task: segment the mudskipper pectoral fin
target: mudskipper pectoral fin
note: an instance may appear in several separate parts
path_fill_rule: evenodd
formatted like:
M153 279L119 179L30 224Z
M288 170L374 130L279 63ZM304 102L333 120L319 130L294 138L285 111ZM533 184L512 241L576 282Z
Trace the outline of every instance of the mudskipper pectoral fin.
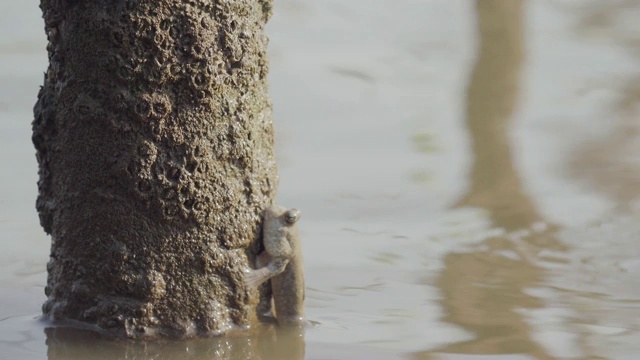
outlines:
M244 277L245 283L249 288L254 289L267 280L272 277L272 272L266 267L255 270L250 270L246 272Z
M267 266L271 261L271 256L265 251L264 250L261 254L256 257L256 266L257 268L261 268Z
M252 288L257 288L260 284L274 276L282 273L285 269L289 261L289 258L273 258L272 258L268 265L264 267L254 270L248 270L245 274L245 281L247 285Z

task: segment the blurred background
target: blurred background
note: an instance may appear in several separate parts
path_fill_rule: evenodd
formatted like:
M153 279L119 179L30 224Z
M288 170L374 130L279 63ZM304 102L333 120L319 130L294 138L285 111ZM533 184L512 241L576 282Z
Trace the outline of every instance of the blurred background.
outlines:
M395 0L274 0L274 15L268 26L271 66L270 79L280 176L278 203L303 210L301 226L307 278L307 316L320 324L305 331L306 358L311 359L443 359L633 359L640 353L640 162L640 14L640 3L633 0ZM35 209L37 166L31 139L32 108L47 65L46 38L37 1L0 1L0 234L0 358L57 359L47 347L42 326L34 321L44 300L49 240L40 227Z

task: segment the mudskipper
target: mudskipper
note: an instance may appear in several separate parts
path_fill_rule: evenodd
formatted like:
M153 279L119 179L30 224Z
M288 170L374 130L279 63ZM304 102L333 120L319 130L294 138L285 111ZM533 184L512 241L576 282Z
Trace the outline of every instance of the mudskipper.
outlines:
M258 255L256 263L257 270L249 270L246 275L246 282L249 287L256 288L265 281L271 280L272 295L277 319L280 325L297 325L302 324L304 311L304 295L305 297L302 253L299 234L296 224L302 213L297 209L287 209L278 205L272 205L264 211L263 234L263 240L265 251Z

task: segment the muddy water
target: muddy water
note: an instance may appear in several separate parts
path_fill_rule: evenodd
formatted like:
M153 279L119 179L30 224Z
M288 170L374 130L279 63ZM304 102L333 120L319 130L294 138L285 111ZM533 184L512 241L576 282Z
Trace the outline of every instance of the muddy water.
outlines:
M36 1L0 3L0 161L2 184L0 196L0 359L213 359L475 359L636 358L640 351L640 182L640 78L640 6L634 1L505 0L445 1L330 0L319 2L277 0L275 14L270 24L271 86L275 109L280 170L279 203L303 209L302 231L307 278L307 316L320 324L298 335L269 331L256 335L163 344L112 343L81 333L49 329L34 319L43 300L49 240L40 230L34 208L37 175L30 135L31 108L46 65L45 42Z

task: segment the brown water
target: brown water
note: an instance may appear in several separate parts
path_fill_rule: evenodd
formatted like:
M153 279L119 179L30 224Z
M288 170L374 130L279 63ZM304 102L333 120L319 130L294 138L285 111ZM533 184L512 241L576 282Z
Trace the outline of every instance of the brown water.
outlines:
M37 169L30 137L31 109L46 66L45 37L36 1L0 2L0 177L0 359L632 359L640 357L640 159L640 25L640 3L632 0L477 0L386 1L382 0L276 0L275 14L270 24L271 86L274 101L281 180L278 202L304 209L301 225L306 263L308 318L321 323L300 335L269 330L261 334L173 343L108 342L82 333L48 329L36 320L43 299L49 241L38 225L35 209Z

